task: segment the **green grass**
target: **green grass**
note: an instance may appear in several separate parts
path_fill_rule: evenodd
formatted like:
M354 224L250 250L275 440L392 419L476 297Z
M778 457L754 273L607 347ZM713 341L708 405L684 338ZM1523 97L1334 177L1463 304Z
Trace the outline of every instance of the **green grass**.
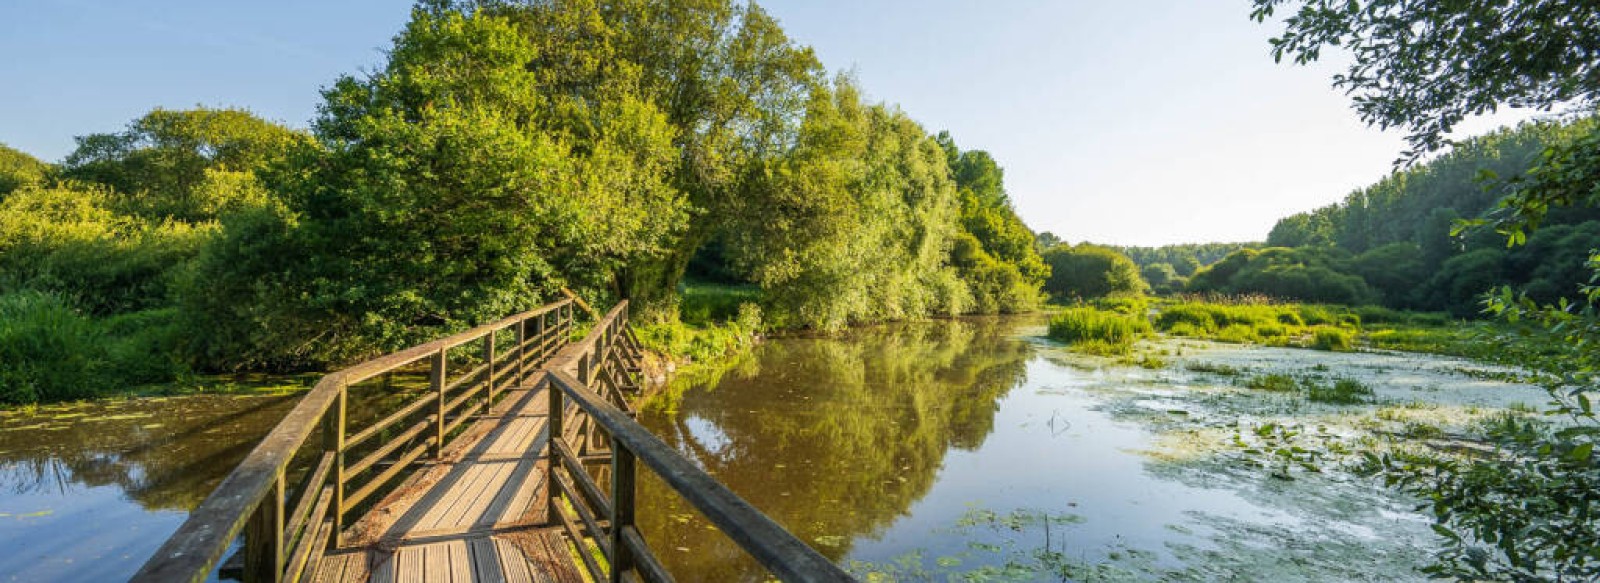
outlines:
M83 315L53 294L29 291L0 294L0 404L26 404L91 398L134 391L144 384L171 381L185 370L173 356L173 345L177 338L174 314L165 311L141 312L99 320Z
M1085 307L1067 309L1052 317L1049 323L1048 336L1052 339L1068 344L1075 350L1092 354L1111 355L1128 354L1134 342L1152 332L1151 323L1142 315L1127 315Z
M1236 343L1254 343L1277 346L1292 346L1344 351L1353 349L1361 331L1364 313L1386 322L1407 320L1405 313L1379 308L1352 308L1311 304L1275 303L1258 298L1250 298L1242 301L1186 300L1168 302L1158 305L1154 321L1155 328L1169 335Z
M634 322L635 331L644 347L661 354L691 362L713 362L746 350L753 344L755 334L764 330L759 304L760 290L752 286L733 286L699 283L686 283L681 288L680 317L679 321Z
M1333 351L1349 351L1353 348L1354 338L1354 333L1345 329L1329 326L1318 326L1313 329L1311 347L1318 350Z
M753 285L726 285L697 282L686 282L680 285L680 321L693 326L704 326L720 324L737 319L743 304L759 304L761 299L761 289Z

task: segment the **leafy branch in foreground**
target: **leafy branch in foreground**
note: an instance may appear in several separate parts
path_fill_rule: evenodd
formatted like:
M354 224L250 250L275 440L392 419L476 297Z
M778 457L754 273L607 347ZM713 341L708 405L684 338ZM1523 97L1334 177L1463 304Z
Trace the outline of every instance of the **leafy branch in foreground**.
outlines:
M1498 0L1478 2L1409 2L1401 0L1253 0L1252 18L1261 23L1278 16L1279 7L1286 7L1282 34L1271 40L1273 58L1303 64L1318 60L1326 47L1340 47L1354 57L1344 73L1334 76L1333 85L1352 95L1353 105L1363 121L1383 127L1406 127L1411 148L1400 156L1408 163L1450 144L1446 136L1462 119L1494 111L1501 105L1549 110L1567 103L1591 107L1600 95L1600 26L1591 3L1560 0Z
M1494 447L1487 457L1456 458L1424 453L1368 454L1367 470L1381 474L1386 484L1424 498L1436 519L1434 529L1447 541L1437 563L1423 569L1433 575L1466 580L1489 578L1520 580L1592 580L1600 576L1600 460L1593 454L1600 427L1591 396L1600 378L1600 317L1595 300L1600 298L1600 270L1582 291L1590 301L1541 305L1504 287L1486 298L1487 311L1511 322L1530 321L1560 336L1569 348L1560 377L1545 384L1551 399L1548 415L1556 418L1554 424L1505 418L1489 428L1484 438ZM1591 268L1600 268L1599 255L1588 262Z

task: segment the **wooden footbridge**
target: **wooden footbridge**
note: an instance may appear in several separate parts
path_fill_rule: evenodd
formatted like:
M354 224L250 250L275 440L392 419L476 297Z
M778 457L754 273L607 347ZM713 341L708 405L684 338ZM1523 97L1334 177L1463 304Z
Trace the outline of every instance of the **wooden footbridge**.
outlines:
M345 369L323 378L189 517L132 579L139 582L202 581L216 577L230 548L246 583L296 581L444 582L645 581L700 580L692 573L669 573L634 524L636 516L653 511L634 503L638 466L654 473L780 579L788 581L844 581L850 577L635 422L630 399L637 396L641 349L629 327L626 301L595 318L587 334L574 341L578 301L566 300ZM398 391L384 411L350 411L351 391L421 367L426 368L426 391Z

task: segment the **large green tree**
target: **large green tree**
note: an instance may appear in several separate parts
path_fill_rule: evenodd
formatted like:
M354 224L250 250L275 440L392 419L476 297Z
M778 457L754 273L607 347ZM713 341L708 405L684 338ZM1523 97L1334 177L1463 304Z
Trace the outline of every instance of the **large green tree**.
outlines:
M810 49L792 42L773 18L756 5L724 0L698 0L683 2L565 0L524 4L493 2L448 4L443 10L467 10L481 3L492 13L511 19L538 50L526 66L556 103L603 103L623 90L637 93L637 98L659 110L673 130L671 141L674 157L664 173L668 184L685 196L690 218L683 229L660 245L662 255L631 263L617 273L617 292L638 302L645 311L674 317L675 291L691 258L708 241L735 228L740 210L751 200L785 196L769 190L761 172L795 146L813 89L825 83L821 67Z
M967 302L954 276L944 269L959 206L942 151L921 127L895 108L864 103L852 79L840 77L829 87L816 88L802 124L797 145L762 168L752 189L766 194L742 199L731 222L739 227L730 234L730 255L768 292L776 323L833 330L848 324L963 312Z
M1051 271L1039 254L1036 237L1017 214L1004 186L1004 171L989 153L979 150L961 151L948 132L941 132L936 138L945 155L960 198L960 233L952 250L952 262L971 289L974 311L985 313L1003 312L1014 313L1033 309L1039 301L1039 289Z
M488 12L418 11L396 41L384 68L365 78L344 77L324 92L326 101L314 126L319 145L300 147L267 181L284 203L225 220L226 236L207 252L188 298L193 311L224 330L202 352L218 365L274 364L281 366L316 364L398 347L446 329L487 321L533 305L562 285L603 286L618 266L661 251L683 220L682 196L665 182L663 169L674 159L671 128L659 110L613 86L610 100L568 100L546 90L527 67L545 53L509 18Z

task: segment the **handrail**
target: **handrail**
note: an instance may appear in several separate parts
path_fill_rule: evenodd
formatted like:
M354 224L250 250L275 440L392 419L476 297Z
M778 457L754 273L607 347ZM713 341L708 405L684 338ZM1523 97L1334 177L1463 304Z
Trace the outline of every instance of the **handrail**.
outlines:
M516 325L518 336L517 354L518 366L522 365L529 342L523 324L538 317L542 331L543 317L553 313L571 320L570 300L564 299L505 319L348 367L323 377L193 512L131 579L138 582L205 581L234 540L254 517L267 525L261 531L278 539L266 559L277 572L285 565L283 544L284 502L284 475L293 457L321 425L333 421L337 426L337 441L330 440L330 449L338 454L337 477L327 490L332 493L334 513L343 513L344 463L344 409L348 387L431 357L435 359L435 376L443 376L443 355L452 348L483 339L490 362L494 359L493 335ZM443 383L436 379L440 409L437 422L443 442ZM314 491L303 492L302 497L315 495L325 503L323 488L313 482ZM270 496L276 499L275 510L262 504ZM335 517L330 530L336 531L340 521Z
M550 446L547 466L550 522L559 521L572 534L578 527L554 498L562 491L607 560L608 571L603 574L586 549L579 553L596 580L620 581L629 570L647 581L669 581L673 578L653 556L634 524L634 460L641 462L762 565L784 581L823 582L854 581L846 572L761 512L647 430L605 396L589 388L599 377L610 373L604 367L620 360L606 357L616 346L637 351L627 330L627 301L623 301L609 311L583 340L566 346L548 361L544 372L551 388ZM598 490L582 470L582 463L566 444L562 397L570 398L586 416L609 436L611 455L611 501L587 508L576 498L591 498ZM600 528L596 519L607 520Z

